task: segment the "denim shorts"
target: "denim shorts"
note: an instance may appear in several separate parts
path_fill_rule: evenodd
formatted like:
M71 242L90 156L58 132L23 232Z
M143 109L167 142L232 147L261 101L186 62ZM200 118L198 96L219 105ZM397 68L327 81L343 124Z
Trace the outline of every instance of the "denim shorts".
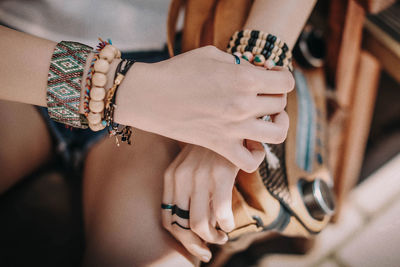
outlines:
M54 121L48 116L47 108L43 107L38 107L38 110L42 117L44 119L52 137L53 145L55 153L59 156L65 168L70 171L79 172L82 170L83 164L89 149L95 144L107 136L107 129L101 130L103 131L94 132L89 129L70 128L65 126L65 125ZM134 52L122 53L123 58L135 59L138 62L153 63L168 59L169 57L167 47L161 50L140 52Z

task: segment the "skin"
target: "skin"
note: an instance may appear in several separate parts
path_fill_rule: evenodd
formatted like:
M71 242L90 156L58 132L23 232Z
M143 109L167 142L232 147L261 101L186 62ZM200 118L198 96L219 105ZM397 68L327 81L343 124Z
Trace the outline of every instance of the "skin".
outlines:
M262 142L279 143L284 140L288 125L260 121L256 119L262 114L271 112L271 107L278 108L271 100L257 95L273 93L283 94L293 89L294 83L292 75L288 71L280 70L265 76L265 72L250 65L234 65L232 56L213 47L209 46L191 51L165 61L154 64L137 63L129 72L120 88L116 102L118 107L115 112L115 121L119 123L162 135L173 139L206 147L222 155L244 170L251 172L257 168L262 156L260 153L252 153L242 144L245 138ZM0 65L0 78L3 82L0 92L0 99L43 106L46 106L47 75L52 54L56 43L19 32L0 26L0 34L4 40L0 45L0 54L6 64ZM110 85L117 60L116 59L108 72ZM85 67L88 68L90 60ZM231 78L234 73L235 80Z
M219 139L222 143L218 149L218 142L211 138L207 141L198 136L182 149L174 138L183 141L189 141L168 128L161 129L158 123L151 122L144 107L121 103L125 100L133 101L138 95L143 103L152 103L138 88L152 89L154 82L164 83L171 82L171 91L183 82L166 80L150 81L146 73L165 71L165 77L172 77L165 66L188 66L189 57L200 56L208 60L203 70L212 65L220 64L222 70L229 68L235 74L239 74L246 68L247 74L251 73L258 77L264 76L267 72L244 64L234 66L232 57L210 47L167 62L154 64L138 64L129 72L119 91L117 121L135 126L136 118L140 117L133 136L134 145L116 147L113 139L106 139L93 147L86 158L84 174L84 210L86 241L85 266L198 266L199 260L208 261L211 255L206 245L208 241L223 244L225 234L215 230L216 222L227 232L232 226L232 212L230 206L230 193L237 170L242 167L250 172L263 156L256 142L247 142L247 148L243 146L243 140L255 131L242 132L241 136L227 136ZM0 183L0 192L4 192L23 177L45 162L51 154L51 144L49 134L42 120L29 104L46 106L45 92L49 63L55 43L0 27L2 39L0 50L2 61L8 64L0 64L0 77L2 81L0 99L14 101L20 103L0 102L2 114L0 123L9 127L3 127L0 142L0 165L2 172ZM245 28L258 29L275 34L292 46L314 4L314 1L286 0L277 5L270 0L256 1ZM190 198L201 204L190 209L190 217L196 220L194 230L180 233L165 223L165 216L160 214L160 204L165 196L184 206ZM269 88L274 90L281 88L279 93L267 91L267 96L257 94L266 87L254 84L252 93L242 91L248 99L265 101L265 106L269 107L275 93L281 99L292 87L290 75L283 79L285 71L272 71L267 75L269 79L263 85L267 84L276 76L276 80L286 80L286 84ZM237 147L229 153L222 148L227 139ZM207 188L208 194L196 189L197 183L204 183L201 188ZM230 108L235 101L233 98L226 100L226 108ZM215 112L220 111L221 102L214 102ZM241 132L232 124L228 132ZM190 186L181 189L177 186L183 181ZM259 112L272 112L280 114L279 110L267 111L260 109ZM255 118L260 114L247 114L248 118ZM215 77L215 84L226 79ZM171 123L182 118L171 116ZM226 128L220 128L215 134L225 132ZM283 128L280 138L284 140L285 132ZM197 110L205 109L198 102ZM40 145L28 140L40 140ZM185 99L180 98L178 103L185 103ZM249 79L246 75L241 74L240 78ZM181 97L182 92L176 91L176 95ZM184 175L178 175L178 167ZM243 129L250 126L242 123ZM275 118L274 125L280 125ZM240 112L246 108L238 107ZM282 122L281 127L288 127ZM173 234L168 233L163 225ZM170 105L177 104L171 100ZM204 204L213 203L211 207ZM228 70L226 75L232 76ZM190 93L196 92L194 87ZM196 116L204 116L203 112Z
M234 221L231 207L232 193L235 178L239 168L223 157L203 148L188 144L182 150L175 160L171 163L164 175L164 184L163 203L170 203L178 205L182 209L190 210L190 220L184 220L172 215L170 210L162 210L163 225L170 232L194 255L200 260L207 262L211 259L211 253L206 245L207 243L222 244L226 242L226 236L223 232L230 232L234 227ZM289 48L293 47L313 6L316 1L281 1L278 6L273 0L265 0L263 1L255 1L244 29L257 29L277 35L288 44ZM284 124L288 123L286 116L278 111L268 114L279 114L273 117L275 121ZM282 109L286 106L286 95L270 94L263 96L281 100ZM256 151L260 151L260 144L251 140L247 140L247 147ZM182 225L190 227L192 231L183 230L176 225L170 225L172 221L177 221ZM222 230L216 230L216 223Z

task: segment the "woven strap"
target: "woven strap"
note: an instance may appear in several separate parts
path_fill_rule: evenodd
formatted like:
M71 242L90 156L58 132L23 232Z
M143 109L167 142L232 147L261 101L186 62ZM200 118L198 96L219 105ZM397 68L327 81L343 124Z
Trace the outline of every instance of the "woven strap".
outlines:
M291 198L288 183L286 170L285 151L285 143L281 143L283 144L269 145L271 150L278 158L280 163L280 167L275 169L274 168L270 168L268 162L264 159L262 163L259 168L259 173L267 190L278 200L287 204L291 203Z
M47 103L49 116L54 120L58 122L78 128L87 128L87 121L84 115L80 114L79 111L81 92L81 83L84 69L88 55L92 51L91 47L76 42L62 41L56 45L51 61L48 77L47 98Z

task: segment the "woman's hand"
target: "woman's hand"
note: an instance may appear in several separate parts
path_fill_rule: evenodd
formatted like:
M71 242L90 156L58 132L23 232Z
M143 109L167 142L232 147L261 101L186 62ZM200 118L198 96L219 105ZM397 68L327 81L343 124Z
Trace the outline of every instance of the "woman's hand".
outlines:
M153 64L136 63L128 73L117 94L115 121L119 123L132 126L177 140L202 146L210 149L225 157L238 167L248 172L255 171L262 159L262 154L257 151L251 153L243 144L244 139L268 143L280 143L285 139L288 126L288 116L283 110L286 104L286 93L293 89L294 81L290 72L286 70L279 70L267 71L262 68L254 66L242 59L241 65L234 64L234 57L212 46L207 46L179 55L168 60ZM259 117L279 113L274 122L268 122L258 119Z
M182 243L189 252L203 261L208 262L211 257L211 253L205 243L224 244L228 239L226 233L234 230L234 220L232 210L232 190L237 173L239 169L230 162L218 154L208 149L195 145L187 144L167 169L164 176L163 203L169 205L169 209L165 205L162 211L162 218L163 226L178 240ZM263 151L262 145L258 143L252 142L247 145L249 149ZM183 211L187 211L189 219L184 219ZM217 230L217 225L220 230Z

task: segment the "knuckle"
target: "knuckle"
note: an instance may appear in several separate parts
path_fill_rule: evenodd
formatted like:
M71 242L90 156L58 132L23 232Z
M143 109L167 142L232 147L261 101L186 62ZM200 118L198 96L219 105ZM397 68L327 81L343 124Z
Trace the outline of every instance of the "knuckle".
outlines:
M219 210L216 215L216 217L217 221L221 224L225 224L224 225L228 223L229 221L229 217L227 213L227 212L220 210Z
M279 106L280 110L284 110L287 104L287 98L285 94L284 96L280 97L280 101Z
M275 142L273 143L279 144L284 142L287 136L287 134L288 128L284 126L281 126L277 132L275 136L273 141Z
M243 101L243 99L239 97L237 97L233 99L230 104L231 114L235 115L236 118L241 119L245 118L247 114L248 110L248 108L247 101Z
M248 88L253 86L255 83L255 78L250 71L246 68L237 68L237 70L235 74L237 86L239 87L239 89L248 91Z
M191 224L191 228L194 232L200 236L205 239L209 238L208 237L206 226L206 224L201 221L195 221L190 223Z
M218 52L218 48L214 47L216 46L210 45L208 45L203 48L205 52L206 51L208 53L212 54L216 54Z
M175 176L177 180L185 179L185 177L187 177L190 173L190 169L188 167L184 166L183 167L182 165L178 167L175 171L174 176Z
M234 228L234 225L229 218L230 217L225 216L219 217L217 215L217 221L218 221L222 229L227 232L231 232Z
M294 89L295 84L295 80L293 76L290 72L291 71L285 70L284 73L285 89L288 91L290 91Z
M217 165L219 166L214 166L212 170L212 175L217 179L221 179L219 178L226 180L224 179L228 174L228 173L225 167L223 166L221 166Z
M190 222L190 228L195 232L197 232L201 227L201 222L198 220L192 219L191 217Z

